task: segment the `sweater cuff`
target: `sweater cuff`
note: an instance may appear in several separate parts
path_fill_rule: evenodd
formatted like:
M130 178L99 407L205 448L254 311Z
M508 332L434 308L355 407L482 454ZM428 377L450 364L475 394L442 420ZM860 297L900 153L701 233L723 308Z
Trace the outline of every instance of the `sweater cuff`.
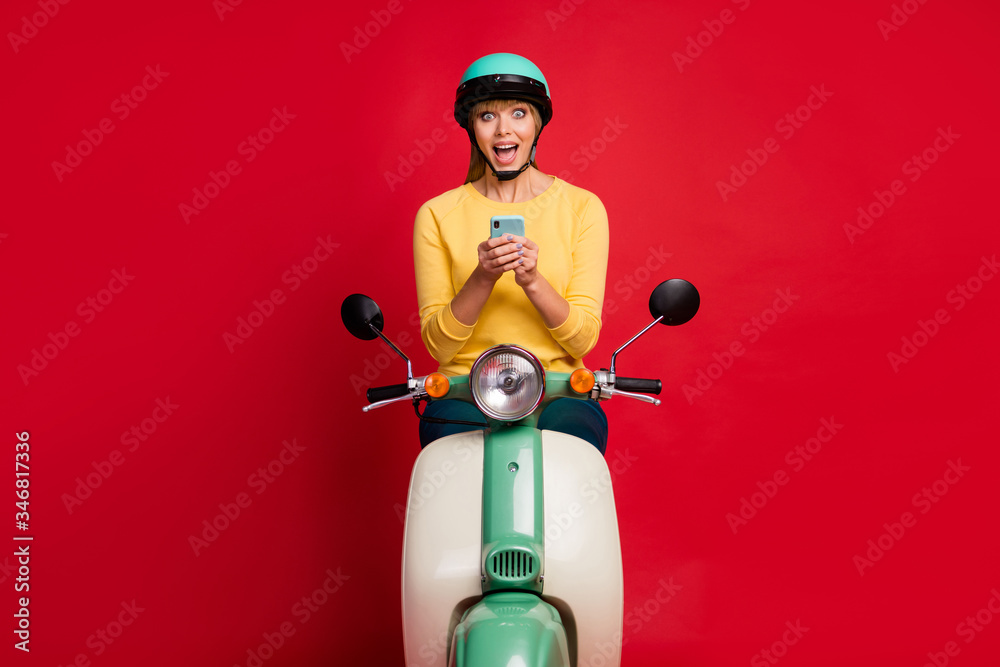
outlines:
M471 325L466 325L457 320L452 310L450 301L442 311L440 321L441 332L450 339L457 341L464 342L472 335L476 322Z
M564 323L554 328L548 329L553 338L562 346L569 351L574 347L573 343L573 339L581 333L585 325L584 314L582 309L571 306L569 315Z

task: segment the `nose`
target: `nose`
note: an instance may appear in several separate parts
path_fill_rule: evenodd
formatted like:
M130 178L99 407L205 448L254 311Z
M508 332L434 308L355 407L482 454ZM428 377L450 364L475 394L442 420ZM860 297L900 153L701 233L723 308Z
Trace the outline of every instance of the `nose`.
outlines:
M503 135L509 133L508 125L509 121L507 117L502 114L501 113L498 119L496 131L497 135Z

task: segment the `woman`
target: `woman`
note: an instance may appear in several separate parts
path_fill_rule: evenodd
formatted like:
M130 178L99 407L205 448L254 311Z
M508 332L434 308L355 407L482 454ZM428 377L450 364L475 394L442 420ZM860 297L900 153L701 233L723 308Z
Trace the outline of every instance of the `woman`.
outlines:
M472 144L469 171L464 185L430 200L417 211L414 234L414 253L422 339L446 375L466 375L477 357L495 344L514 343L535 353L547 371L568 372L583 366L581 359L595 346L600 330L608 252L608 223L605 208L596 195L539 171L534 159L538 136L553 114L545 78L534 64L518 55L497 53L478 59L465 71L456 94L455 118L468 133ZM539 428L561 431L586 439L605 453L608 421L596 401L561 399L552 402L540 416ZM425 417L483 423L483 416L469 403L447 400L429 403ZM523 215L526 235L489 238L489 220L495 215ZM469 425L420 422L421 446L443 436L469 430Z

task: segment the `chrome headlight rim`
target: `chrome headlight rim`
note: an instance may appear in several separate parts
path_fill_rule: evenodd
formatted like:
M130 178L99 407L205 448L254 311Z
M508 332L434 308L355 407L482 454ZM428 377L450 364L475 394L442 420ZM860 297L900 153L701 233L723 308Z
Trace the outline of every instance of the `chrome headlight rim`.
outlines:
M517 345L503 344L491 347L480 355L474 363L469 373L469 389L474 402L478 409L488 417L497 421L510 422L521 420L536 410L543 400L545 393L545 371L539 359L532 353L526 349ZM485 364L495 356L503 352L511 352L521 356L531 364L539 379L539 392L529 407L521 411L515 416L501 414L488 405L480 396L478 388L478 379Z

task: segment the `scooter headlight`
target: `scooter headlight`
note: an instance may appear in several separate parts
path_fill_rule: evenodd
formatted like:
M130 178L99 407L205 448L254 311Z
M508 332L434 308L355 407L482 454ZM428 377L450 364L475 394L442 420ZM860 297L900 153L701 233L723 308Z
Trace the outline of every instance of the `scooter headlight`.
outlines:
M496 420L507 421L519 420L532 412L542 400L545 384L543 367L536 357L522 348L510 345L501 345L488 350L479 357L471 369L469 384L475 404L486 415Z

